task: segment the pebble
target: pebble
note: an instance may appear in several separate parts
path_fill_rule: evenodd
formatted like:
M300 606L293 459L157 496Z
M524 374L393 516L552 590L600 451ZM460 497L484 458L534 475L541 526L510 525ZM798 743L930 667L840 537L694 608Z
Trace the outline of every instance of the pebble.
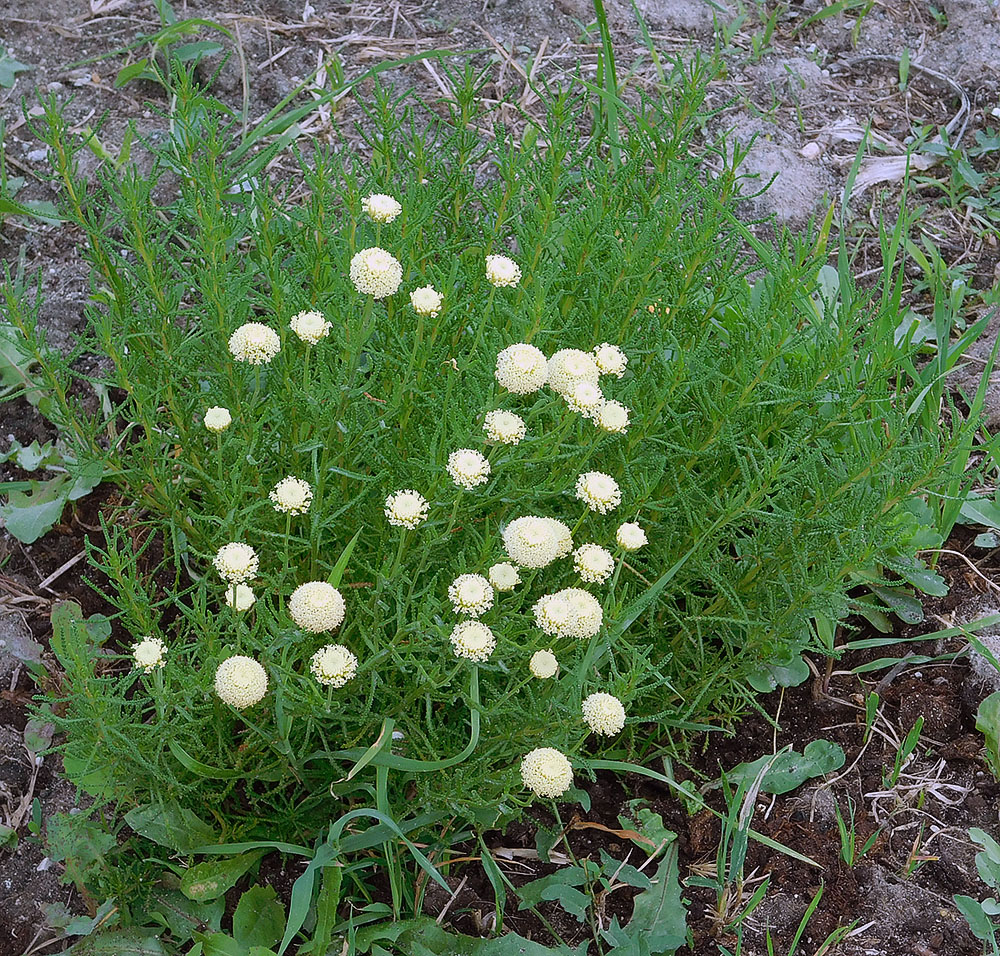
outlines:
M31 150L26 154L26 158L31 162L40 162L45 160L47 156L47 148L38 148L40 149Z
M812 160L818 158L821 152L821 147L816 141L808 143L800 149L800 153L805 159Z

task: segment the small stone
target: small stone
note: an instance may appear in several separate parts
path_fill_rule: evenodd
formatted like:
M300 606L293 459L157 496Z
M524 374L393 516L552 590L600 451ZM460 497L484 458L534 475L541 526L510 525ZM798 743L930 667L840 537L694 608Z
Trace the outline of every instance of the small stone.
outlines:
M810 142L801 148L800 153L806 160L814 160L818 158L821 153L821 148L818 142Z

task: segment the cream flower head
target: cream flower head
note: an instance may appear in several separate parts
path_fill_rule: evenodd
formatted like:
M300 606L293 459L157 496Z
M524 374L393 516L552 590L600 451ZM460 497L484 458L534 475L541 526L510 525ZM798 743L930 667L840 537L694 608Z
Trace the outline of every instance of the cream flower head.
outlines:
M402 266L396 258L380 247L371 247L360 251L353 256L350 266L350 279L359 293L372 296L376 299L383 299L395 293L402 280Z
M410 294L410 299L412 307L418 314L437 318L443 303L443 297L431 285L414 289Z
M166 646L164 641L156 637L146 636L132 646L132 656L136 667L148 674L159 668L165 667Z
M529 669L532 675L539 679L550 679L557 675L559 668L558 662L551 649L536 651L532 656L529 663Z
M587 543L579 547L574 553L574 568L583 581L589 583L604 583L614 570L614 558L608 550L594 543Z
M603 619L603 613L600 603L587 591L577 588L567 588L552 594L545 595L538 600L533 607L536 624L547 635L559 637L571 637L581 639L592 637L599 632Z
M519 343L507 347L500 352L497 357L495 375L497 381L504 388L516 394L529 394L539 390L546 384L548 375L548 364L544 353L536 347L525 343Z
M235 359L253 365L269 364L280 349L280 340L277 334L268 326L258 322L250 322L243 325L232 334L228 344L229 350Z
M585 721L593 732L607 736L615 735L623 729L626 719L625 709L620 699L607 693L593 693L584 700L582 706L582 713Z
M595 471L581 474L577 480L575 488L575 496L587 505L590 510L604 514L608 513L618 507L621 502L621 492L618 484L612 477L604 473Z
M277 483L268 495L276 511L292 515L304 514L309 509L313 496L310 485L306 482L292 476L288 476Z
M521 271L516 262L505 255L487 255L485 260L486 276L489 282L496 287L516 286L521 278Z
M315 678L320 684L337 688L342 686L355 676L358 666L358 659L349 649L342 645L332 644L321 648L311 657L310 668Z
M566 524L556 519L550 518L542 519L547 523L551 530L554 537L556 550L556 559L565 557L571 553L573 549L573 544L570 530Z
M522 582L517 569L512 563L500 562L491 566L488 571L488 579L496 591L505 592L512 590Z
M236 655L226 659L218 666L214 681L215 691L221 700L237 709L244 709L258 703L265 695L268 685L268 676L263 666L251 657Z
M480 574L461 574L453 581L448 590L448 595L456 614L466 614L473 617L479 617L492 607L494 599L494 590L490 582Z
M327 582L319 581L311 581L298 586L289 598L288 611L293 620L300 628L311 633L320 633L336 629L344 621L346 609L345 603L339 591Z
M426 499L419 493L411 489L404 489L391 494L386 498L384 512L391 525L412 530L424 522L428 517L429 505Z
M591 382L584 380L578 382L573 386L572 391L565 396L570 409L588 418L596 418L605 403L604 397L599 387Z
M643 529L638 523L630 522L625 522L617 529L616 536L616 543L623 549L627 551L634 551L640 549L648 543L647 537Z
M480 452L470 449L460 449L450 454L447 465L447 470L454 483L465 489L470 490L484 483L488 480L491 470L489 462Z
M205 412L204 419L204 426L210 431L216 433L220 433L228 428L233 420L230 412L227 408L220 406L215 406L210 408Z
M378 223L392 223L402 211L402 205L391 195L375 193L362 200L362 209L372 220Z
M522 760L520 771L524 785L538 796L545 798L555 798L562 795L572 786L573 780L572 766L566 756L554 748L544 747L532 750Z
M604 431L619 434L626 434L630 423L630 410L622 404L614 400L604 402L594 417L595 424Z
M225 599L226 604L237 611L242 612L250 609L256 601L256 597L252 589L248 586L241 583L229 585L226 590Z
M315 345L330 333L332 326L322 313L317 311L302 311L292 317L289 323L290 330L303 342L310 345Z
M535 516L525 516L511 521L502 531L504 546L511 561L522 567L542 569L564 554L565 541L561 529L568 531L562 523L551 519Z
M486 414L483 427L485 434L490 441L506 444L516 445L526 436L526 425L523 419L515 413L504 410L493 410Z
M253 548L246 544L238 542L232 542L219 548L213 562L215 567L222 578L230 583L240 583L250 580L256 575L259 565L259 559Z
M557 392L565 397L572 395L575 387L581 382L588 382L594 386L598 385L599 373L596 363L591 355L578 349L569 348L557 351L548 361L548 385Z
M602 343L593 349L594 360L601 375L613 375L619 379L623 377L629 359L619 347L608 343Z
M450 639L455 656L475 662L480 663L487 661L495 649L496 645L496 640L490 628L478 620L470 620L461 622L454 627Z

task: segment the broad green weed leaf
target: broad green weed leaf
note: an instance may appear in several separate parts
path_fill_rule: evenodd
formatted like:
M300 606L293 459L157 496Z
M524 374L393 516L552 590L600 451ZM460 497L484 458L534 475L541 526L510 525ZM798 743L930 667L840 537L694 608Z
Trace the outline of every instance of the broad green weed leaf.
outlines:
M125 814L125 821L140 835L158 844L183 853L190 852L194 847L218 842L218 837L214 829L199 818L190 810L174 804L168 804L160 806L150 805L137 807Z
M215 899L234 886L241 877L258 862L263 855L263 850L230 857L225 857L196 864L184 872L181 882L181 890L190 900L201 901Z
M824 740L814 740L809 743L801 754L794 751L787 751L776 755L766 755L754 761L741 764L725 774L727 779L734 788L744 782L748 784L756 779L762 768L770 762L770 766L765 774L760 786L761 793L783 794L795 789L807 780L839 769L845 763L845 755L839 744Z
M240 947L266 949L279 941L285 928L285 908L277 899L276 891L270 886L254 886L247 890L241 897L233 917L233 935Z
M653 888L638 894L634 900L632 917L626 929L633 938L642 937L648 945L651 954L671 954L685 943L686 935L686 911L682 900L678 874L677 848L674 842L666 850L657 870Z
M199 927L219 932L225 909L225 900L221 898L205 902L196 902L189 899L178 890L165 890L158 893L150 909L150 913L156 913L178 941L183 942L191 939Z
M73 956L167 956L166 951L157 937L139 929L121 929L82 938L73 948Z
M14 85L18 73L24 72L33 69L33 67L17 60L9 54L4 46L0 45L0 87L10 88Z
M61 475L44 482L30 481L30 492L13 490L9 492L7 502L0 506L0 518L9 533L25 544L33 543L50 530L60 519L69 496L70 486L68 476Z
M988 760L991 771L996 779L1000 779L1000 692L996 692L986 697L981 703L977 711L976 728L984 735Z

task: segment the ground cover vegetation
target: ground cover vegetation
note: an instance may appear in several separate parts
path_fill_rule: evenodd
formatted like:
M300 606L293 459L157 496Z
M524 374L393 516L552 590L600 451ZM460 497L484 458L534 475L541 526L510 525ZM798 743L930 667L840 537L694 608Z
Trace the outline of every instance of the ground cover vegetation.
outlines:
M944 292L933 314L936 351L901 320L898 255L907 220L882 234L887 265L875 288L857 289L846 249L828 266L832 214L809 238L761 242L738 218L740 154L723 138L705 143L702 95L716 65L708 58L665 65L662 96L620 99L609 43L597 84L536 85L546 114L517 138L480 104L478 71L440 58L452 95L428 105L373 79L365 93L364 150L344 142L297 153L298 178L270 182L266 162L294 141L292 112L275 114L264 149L181 60L157 75L171 98L168 137L139 144L149 163L108 163L96 184L78 175L76 155L89 144L69 133L55 100L34 120L61 192L59 213L79 230L93 275L87 330L68 357L46 348L30 276L8 270L2 303L21 388L59 430L60 487L29 486L7 505L28 538L52 525L67 498L113 482L121 503L90 550L91 579L116 612L87 618L70 602L54 610L52 647L61 668L38 715L55 726L66 772L97 810L66 822L72 876L95 910L63 928L73 936L112 926L106 945L198 952L442 952L543 951L540 942L462 939L421 917L423 894L448 871L449 847L475 841L496 897L495 932L511 889L481 838L544 799L580 800L597 770L657 777L693 807L704 803L668 773L694 731L731 728L765 690L802 681L804 651L833 656L835 627L853 612L879 623L909 606L906 587L938 592L941 580L917 553L942 544L962 510L982 392L955 406L943 379L985 325L975 322L956 339ZM657 876L618 860L579 861L517 893L523 909L551 899L593 926L593 947L669 953L684 943L684 912L670 835L656 815L634 807L631 831ZM744 812L759 792L782 792L777 754L725 784L729 814L712 887L724 898L754 835ZM307 862L285 906L266 885L251 886L227 916L224 894L277 853ZM619 881L639 890L631 924L598 928L590 900ZM823 746L791 762L795 783L839 766Z

